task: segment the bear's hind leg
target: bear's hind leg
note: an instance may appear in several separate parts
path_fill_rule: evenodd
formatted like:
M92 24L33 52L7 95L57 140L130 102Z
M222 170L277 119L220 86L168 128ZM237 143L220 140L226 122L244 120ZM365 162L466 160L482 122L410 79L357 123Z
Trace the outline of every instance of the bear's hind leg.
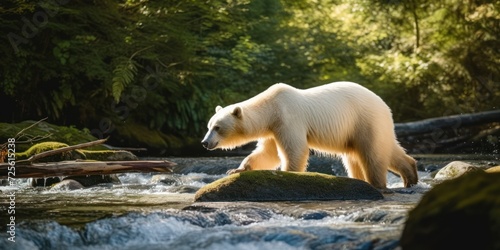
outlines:
M263 139L259 140L258 144L256 149L241 162L240 166L236 169L229 170L226 174L232 174L249 170L273 170L277 169L280 164L280 159L278 155L277 147L274 139L270 138L268 139Z
M373 148L362 150L359 154L359 159L360 165L363 170L364 180L369 183L373 186L380 189L385 189L386 187L387 176L387 172L389 164L389 160L385 160L388 156L382 155Z
M391 163L389 166L390 170L396 173L401 177L406 188L410 187L413 185L417 184L418 180L418 176L417 171L416 162L413 158L406 154L402 148L398 145L396 145Z

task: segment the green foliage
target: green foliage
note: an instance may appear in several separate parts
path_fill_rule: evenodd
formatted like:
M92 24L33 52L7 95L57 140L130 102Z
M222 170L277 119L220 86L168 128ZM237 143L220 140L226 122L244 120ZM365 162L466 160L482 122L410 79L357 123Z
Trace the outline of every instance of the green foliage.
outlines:
M454 113L473 112L498 108L500 89L498 82L500 77L500 69L493 65L498 65L499 51L494 49L493 44L499 41L500 13L493 3L478 1L465 1L452 0L436 3L425 0L399 1L353 1L345 0L342 8L337 8L336 19L345 23L345 28L341 28L342 39L362 53L357 57L356 63L375 91L380 90L383 97L393 109L397 121L445 115Z
M0 5L0 29L5 36L0 46L1 53L0 98L3 107L16 107L0 110L2 121L16 121L46 117L58 124L74 124L80 127L97 128L103 119L110 120L113 129L102 131L106 137L112 132L112 138L141 137L141 130L146 129L163 138L154 144L168 147L181 144L179 138L200 138L216 105L226 105L249 98L276 82L285 82L297 87L305 88L333 81L346 80L358 82L372 89L386 100L393 111L396 122L428 117L495 109L500 101L499 36L500 32L498 3L478 0L447 0L436 3L428 0L394 1L366 0L361 1L347 0L290 1L276 0L155 1L147 0L61 1L38 2L19 0L5 0Z

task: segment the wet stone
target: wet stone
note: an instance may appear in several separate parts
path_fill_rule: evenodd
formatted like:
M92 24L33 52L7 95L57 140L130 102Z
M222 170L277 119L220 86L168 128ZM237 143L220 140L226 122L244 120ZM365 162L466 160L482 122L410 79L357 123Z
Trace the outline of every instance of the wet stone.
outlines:
M330 215L327 212L323 211L309 211L304 213L300 216L301 219L308 220L320 220Z
M169 189L170 192L179 193L196 193L199 189L198 187L186 185L182 185L180 186L175 186Z
M54 185L51 189L52 190L59 190L57 191L66 190L73 190L82 189L85 187L77 181L75 180L64 180Z
M150 181L151 183L156 184L161 183L167 185L176 185L180 183L181 182L180 178L174 175L168 174L159 174L153 176Z
M483 170L479 168L468 163L460 161L453 161L448 164L444 167L438 171L434 178L437 180L444 180L456 178L462 175L472 172L478 171L482 171Z

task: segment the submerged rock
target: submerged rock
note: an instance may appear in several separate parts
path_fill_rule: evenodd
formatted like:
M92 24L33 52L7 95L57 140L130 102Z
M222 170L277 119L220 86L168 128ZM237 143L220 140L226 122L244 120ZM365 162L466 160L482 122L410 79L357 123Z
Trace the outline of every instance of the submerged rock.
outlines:
M296 172L272 171L247 171L222 178L201 188L195 195L195 201L287 201L310 200L374 200L383 199L383 195L379 191L369 184L360 180L317 173L307 172L298 173Z
M482 171L483 170L479 168L468 163L460 161L453 161L448 164L444 167L438 171L434 178L437 180L444 180L456 178L465 174L472 172L478 171Z
M500 173L486 173L482 172L471 173L452 180L449 180L437 185L422 197L420 202L409 214L401 239L401 246L406 249L500 249L500 195Z

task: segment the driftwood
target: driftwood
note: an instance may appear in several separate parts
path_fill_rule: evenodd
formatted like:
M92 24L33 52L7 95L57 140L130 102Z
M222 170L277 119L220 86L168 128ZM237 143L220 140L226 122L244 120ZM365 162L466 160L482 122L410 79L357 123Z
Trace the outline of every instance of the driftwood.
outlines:
M422 120L422 121L395 124L395 129L398 139L403 147L407 149L409 153L495 153L494 150L499 148L500 144L494 140L488 141L489 136L497 138L500 134L500 110L490 111L470 114L456 115Z
M39 178L57 176L91 175L102 175L133 172L165 172L170 173L176 164L172 162L164 160L165 161L68 161L45 163L35 163L28 165L15 166L15 176L11 174L8 174L8 169L11 165L4 163L0 164L0 178L7 178L8 176L14 178L28 178L32 177Z

